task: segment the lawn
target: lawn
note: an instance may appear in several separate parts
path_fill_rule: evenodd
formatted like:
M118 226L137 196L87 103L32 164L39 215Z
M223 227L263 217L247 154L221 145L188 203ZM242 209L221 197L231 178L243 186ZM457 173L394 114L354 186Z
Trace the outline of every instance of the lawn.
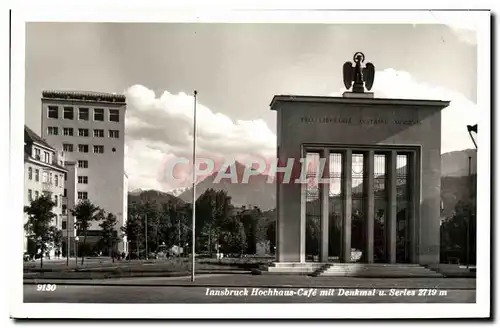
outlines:
M95 279L106 278L152 276L171 276L186 275L190 273L191 269L191 259L187 258L177 258L154 260L114 261L114 263L109 259L102 259L90 258L85 260L83 267L79 261L77 267L74 259L72 259L69 266L66 266L66 261L58 261L46 262L41 270L39 262L26 263L24 267L24 278L74 279ZM196 264L196 273L244 273L273 261L269 258L228 258L220 260L212 258L205 259L197 259Z

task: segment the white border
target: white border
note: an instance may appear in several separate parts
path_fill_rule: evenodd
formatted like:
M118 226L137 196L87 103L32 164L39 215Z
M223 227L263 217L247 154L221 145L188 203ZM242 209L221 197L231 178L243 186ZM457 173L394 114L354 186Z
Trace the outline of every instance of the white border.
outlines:
M184 11L174 11L164 4L152 7L149 2L111 1L96 6L97 1L87 1L75 8L75 4L70 8L61 1L55 2L56 6L29 1L29 6L14 6L12 17L12 102L11 139L9 201L10 217L7 237L13 239L9 249L12 256L10 287L10 314L15 317L46 318L250 318L414 318L487 317L490 313L490 265L489 260L490 244L489 231L490 205L489 129L490 115L490 74L490 18L488 12L470 12L466 19L477 21L478 41L478 106L481 110L478 169L478 218L485 218L478 224L478 245L477 304L291 304L287 305L275 304L227 304L222 307L217 304L206 304L202 306L178 304L154 305L123 304L119 305L99 304L22 304L22 264L21 260L22 246L22 224L22 217L19 210L23 205L23 167L24 81L25 21L53 21L122 22L126 21L143 22L151 21L162 22L246 22L355 23L451 23L465 18L463 13L451 12L405 12L359 11L337 12L325 11L316 12L296 11L240 12L216 11L220 7L201 5L196 12L185 10L192 2L184 1ZM483 2L476 1L474 6L480 7ZM388 8L377 3L376 8ZM368 4L365 8L375 7ZM302 7L294 4L296 8Z

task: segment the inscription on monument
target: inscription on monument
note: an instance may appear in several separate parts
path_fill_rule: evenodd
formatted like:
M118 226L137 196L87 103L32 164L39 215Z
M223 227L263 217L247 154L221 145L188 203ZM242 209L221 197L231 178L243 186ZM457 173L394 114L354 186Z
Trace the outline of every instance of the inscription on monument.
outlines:
M358 118L346 117L330 116L318 117L304 116L300 118L300 122L308 124L312 123L331 124L336 124L359 125L386 125L390 124L399 125L418 125L422 122L418 120L408 119L393 119L369 118Z

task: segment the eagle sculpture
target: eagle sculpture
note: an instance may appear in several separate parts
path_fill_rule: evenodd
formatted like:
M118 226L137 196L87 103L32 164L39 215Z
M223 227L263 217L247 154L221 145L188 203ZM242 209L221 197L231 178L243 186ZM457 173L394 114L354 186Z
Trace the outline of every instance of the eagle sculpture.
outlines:
M363 93L365 86L367 90L371 90L374 81L375 71L375 66L371 63L366 63L364 68L360 65L364 62L365 58L364 54L360 52L356 52L353 57L355 65L351 62L346 62L343 66L343 73L344 85L348 90L352 88L352 92L359 93Z

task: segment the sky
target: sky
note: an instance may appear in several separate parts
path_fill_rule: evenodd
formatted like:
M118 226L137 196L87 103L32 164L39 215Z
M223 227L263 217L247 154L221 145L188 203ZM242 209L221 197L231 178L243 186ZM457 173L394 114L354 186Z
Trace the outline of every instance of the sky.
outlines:
M359 50L377 67L373 91L376 97L449 100L452 104L442 112L442 153L474 147L464 126L477 123L479 118L477 104L477 44L474 26L461 25L413 24L226 24L156 23L28 23L26 29L26 78L25 109L26 125L40 134L40 100L42 90L79 90L124 93L127 97L126 132L126 170L129 177L129 189L153 189L167 191L177 186L166 181L164 171L165 163L173 158L192 155L192 91L198 90L198 154L233 159L246 155L274 156L276 144L276 112L270 110L269 105L274 95L283 94L330 96L338 95L344 90L341 67Z

